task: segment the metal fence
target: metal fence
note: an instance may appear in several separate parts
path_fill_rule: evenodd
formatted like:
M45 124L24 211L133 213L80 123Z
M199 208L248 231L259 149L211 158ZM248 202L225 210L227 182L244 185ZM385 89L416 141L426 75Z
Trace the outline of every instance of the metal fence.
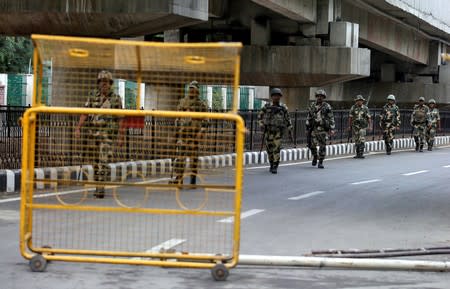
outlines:
M124 147L115 152L120 155L116 159L136 159L140 158L153 159L168 157L164 152L172 149L159 147L160 139L174 139L173 133L165 128L173 126L172 120L149 117L143 119L133 119L134 123L127 131L127 141ZM78 117L70 116L62 116L48 121L49 126L40 128L36 133L39 148L51 151L46 159L36 159L36 166L43 167L78 165L80 161L80 156L68 154L64 146L77 146L76 139L71 136L78 121ZM22 130L19 121L27 107L8 106L0 106L0 169L20 169L21 161ZM260 150L263 133L257 122L257 116L259 111L255 110L239 111L245 122L247 132L245 140L245 151ZM296 111L290 113L294 128L292 141L286 133L283 140L283 147L305 146L306 142L306 111ZM336 134L329 140L330 144L350 141L348 129L348 110L335 110ZM230 149L221 143L221 136L224 131L230 131L231 127L224 127L224 123L212 119L209 124L210 130L208 137L217 154ZM366 136L366 140L382 140L382 132L378 125L381 109L371 109L373 122L372 129ZM401 109L401 128L397 133L396 137L410 137L412 132L410 121L411 110ZM441 111L441 130L437 135L444 135L450 133L450 111ZM63 145L55 139L62 136L70 142Z

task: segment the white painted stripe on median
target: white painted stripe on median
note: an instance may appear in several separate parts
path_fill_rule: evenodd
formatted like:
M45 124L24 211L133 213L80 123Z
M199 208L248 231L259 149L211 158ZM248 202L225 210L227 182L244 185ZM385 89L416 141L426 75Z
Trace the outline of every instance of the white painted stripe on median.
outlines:
M297 200L304 199L314 196L319 195L325 193L324 191L315 191L313 192L301 195L295 197L287 198L290 200Z
M420 170L422 171L418 171L407 173L401 175L405 176L409 176L423 173L429 172L429 170Z
M259 209L251 209L253 210L246 211L241 213L241 219L243 219L256 214L259 213L263 212L265 210ZM226 223L233 223L234 221L234 217L230 217L228 218L222 219L217 222Z
M378 182L382 180L380 179L370 179L372 180L368 180L357 182L350 183L353 185L357 185L371 183Z

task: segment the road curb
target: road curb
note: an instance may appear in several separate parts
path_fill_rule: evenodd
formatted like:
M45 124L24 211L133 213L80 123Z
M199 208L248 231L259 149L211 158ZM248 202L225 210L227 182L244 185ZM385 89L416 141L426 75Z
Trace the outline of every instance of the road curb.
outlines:
M147 160L113 163L109 164L111 171L111 181L123 181L129 178L141 178L168 173L169 174L172 168L172 159L160 159L158 160ZM54 180L66 178L73 179L93 180L94 176L94 171L91 165L83 165L80 172L80 166L74 166L47 168L38 168L34 169L34 178L39 179ZM21 169L17 170L0 170L0 193L12 193L19 192L21 187ZM210 169L235 166L236 160L236 153L222 155L204 156L199 158L199 165L201 169ZM305 160L312 157L308 148L288 148L281 150L280 157L282 162ZM355 147L354 143L344 143L327 145L326 150L326 156L335 156L353 154L355 153ZM268 156L266 152L253 152L244 152L243 161L244 166L263 164L268 164ZM416 146L413 138L403 138L401 139L395 139L393 145L393 150L413 148ZM376 152L385 150L385 145L383 140L371 141L365 143L365 152ZM450 136L439 136L435 138L435 146L446 145L450 143ZM54 188L57 184L51 182L36 182L36 189Z

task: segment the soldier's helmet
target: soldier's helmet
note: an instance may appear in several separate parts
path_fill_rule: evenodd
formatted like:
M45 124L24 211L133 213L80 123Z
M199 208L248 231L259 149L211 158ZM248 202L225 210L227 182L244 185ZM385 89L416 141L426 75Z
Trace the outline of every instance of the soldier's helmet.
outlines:
M356 101L360 100L365 101L365 99L362 95L358 95L355 97L355 101Z
M193 88L197 90L198 92L200 88L200 87L198 82L195 80L193 81L191 81L189 85L189 88Z
M421 96L421 98L420 96L418 100L421 101L425 101L425 98Z
M434 99L430 99L428 103L431 104L436 104L436 101Z
M113 82L113 80L112 73L108 71L104 70L103 70L98 73L97 82L99 82L104 79L110 80L109 81L111 85Z
M321 89L320 89L316 91L315 94L316 98L319 94L320 95L324 96L325 99L327 95L326 94L325 90Z
M396 99L394 95L393 94L389 94L387 97L387 100L391 100L395 101Z
M283 95L281 89L279 88L272 88L270 92L270 96L274 95L278 95L282 96Z

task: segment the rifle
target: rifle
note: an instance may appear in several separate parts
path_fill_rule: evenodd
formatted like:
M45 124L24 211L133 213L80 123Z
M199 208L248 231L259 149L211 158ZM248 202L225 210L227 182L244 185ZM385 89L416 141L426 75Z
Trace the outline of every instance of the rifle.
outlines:
M348 138L347 143L351 143L352 141L352 129L351 126L348 130Z
M258 157L258 163L261 163L261 156L263 148L265 143L266 127L264 127L264 129L262 137L261 145Z

